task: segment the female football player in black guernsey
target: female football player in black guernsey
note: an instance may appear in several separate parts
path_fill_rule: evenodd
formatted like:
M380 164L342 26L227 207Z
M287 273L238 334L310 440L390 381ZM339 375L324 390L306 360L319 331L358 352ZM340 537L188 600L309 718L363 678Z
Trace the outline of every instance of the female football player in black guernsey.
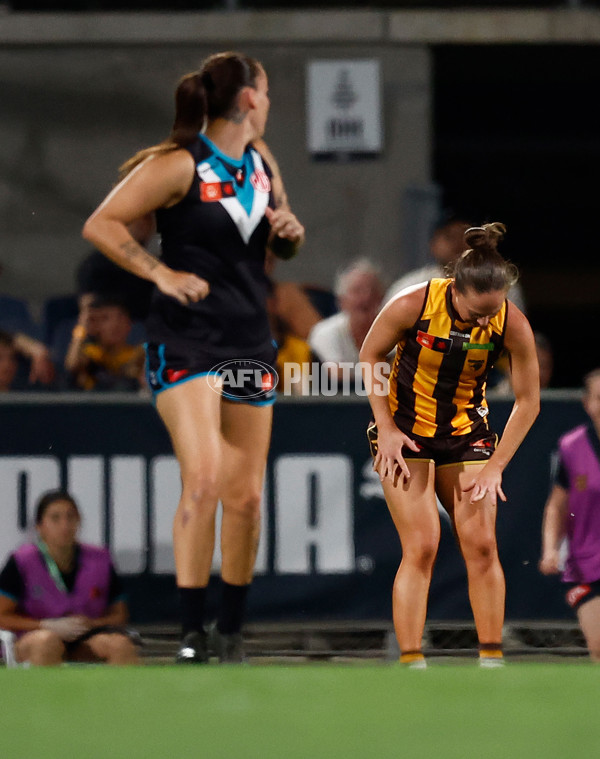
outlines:
M176 116L170 138L137 154L122 167L122 180L85 223L83 236L121 267L156 284L147 325L148 381L155 395L157 409L169 432L182 476L182 491L173 526L176 575L182 610L182 639L177 661L198 663L207 662L211 648L223 662L243 660L241 632L246 596L252 579L260 527L260 501L271 430L275 353L265 304L268 285L264 270L266 248L283 259L291 257L304 240L304 228L287 205L281 179L262 140L269 108L267 75L259 62L237 53L225 52L207 58L199 71L184 76L176 89ZM217 623L206 632L204 610L215 541L215 515L219 499L222 504L222 597ZM162 255L158 261L132 238L127 225L153 213L162 242Z
M402 291L388 302L376 318L361 348L361 360L375 367L396 345L396 356L389 379L389 396L374 384L369 395L375 422L368 431L375 468L380 476L389 509L402 544L402 559L393 587L393 616L402 662L414 667L425 667L421 646L431 574L441 536L436 494L450 516L466 564L470 600L479 639L481 666L502 665L502 631L504 614L505 584L496 544L495 529L497 498L506 500L502 488L502 474L539 412L539 373L533 334L527 318L506 296L518 275L515 267L501 257L496 248L506 229L498 222L465 231L467 249L453 265L452 277L435 279ZM489 426L485 390L488 371L503 349L509 352L515 403L499 443Z

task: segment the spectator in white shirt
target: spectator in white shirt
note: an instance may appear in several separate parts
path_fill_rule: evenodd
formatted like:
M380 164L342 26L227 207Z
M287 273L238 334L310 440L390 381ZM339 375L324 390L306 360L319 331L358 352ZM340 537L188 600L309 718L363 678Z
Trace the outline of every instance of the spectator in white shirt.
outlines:
M351 264L338 275L334 290L339 303L340 312L317 323L312 329L308 337L309 344L316 358L323 363L327 362L330 374L337 375L338 381L350 372L352 382L361 375L357 367L359 360L359 351L366 335L381 306L385 288L378 267L368 259L359 259Z

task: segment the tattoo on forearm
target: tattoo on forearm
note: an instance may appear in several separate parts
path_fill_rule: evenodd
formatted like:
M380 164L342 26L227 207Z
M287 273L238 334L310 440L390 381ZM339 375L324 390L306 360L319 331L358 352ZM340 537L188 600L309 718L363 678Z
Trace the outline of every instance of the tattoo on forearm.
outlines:
M288 207L288 200L287 195L283 189L279 192L274 193L275 206L279 209L283 206Z
M151 271L160 263L157 259L151 255L140 245L134 241L128 241L119 247L130 262L140 264L149 271Z

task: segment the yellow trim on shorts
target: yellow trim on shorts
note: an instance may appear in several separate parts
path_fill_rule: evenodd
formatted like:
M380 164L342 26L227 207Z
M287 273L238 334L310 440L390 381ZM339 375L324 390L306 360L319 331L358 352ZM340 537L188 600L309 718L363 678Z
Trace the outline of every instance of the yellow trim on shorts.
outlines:
M490 460L488 458L487 460L471 461L465 461L453 462L437 466L436 469L447 468L447 467L456 466L468 465L485 464Z

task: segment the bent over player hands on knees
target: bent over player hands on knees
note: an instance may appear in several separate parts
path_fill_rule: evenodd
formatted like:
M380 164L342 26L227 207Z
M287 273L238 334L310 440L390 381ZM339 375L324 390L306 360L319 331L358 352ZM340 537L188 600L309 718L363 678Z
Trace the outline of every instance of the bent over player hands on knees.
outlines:
M379 475L382 482L387 478L395 482L398 476L402 477L406 480L410 479L410 471L402 454L402 448L405 446L418 453L420 447L410 438L394 426L385 432L379 429L378 442L378 449L373 462L373 468Z
M455 261L452 275L407 288L388 301L374 321L362 347L359 358L373 378L377 367L395 347L395 358L387 388L375 381L368 390L373 419L366 432L376 470L380 476L386 501L402 544L402 558L393 586L393 620L403 664L420 668L426 664L421 649L430 583L441 532L436 495L449 515L467 567L470 599L479 640L482 667L501 665L505 591L504 579L496 545L495 524L498 499L507 501L502 486L502 473L517 450L539 412L539 375L533 333L525 315L506 296L518 277L517 269L500 255L496 247L506 231L501 223L466 229L464 253ZM505 349L510 355L515 404L499 441L488 425L488 409L485 391L488 372Z

